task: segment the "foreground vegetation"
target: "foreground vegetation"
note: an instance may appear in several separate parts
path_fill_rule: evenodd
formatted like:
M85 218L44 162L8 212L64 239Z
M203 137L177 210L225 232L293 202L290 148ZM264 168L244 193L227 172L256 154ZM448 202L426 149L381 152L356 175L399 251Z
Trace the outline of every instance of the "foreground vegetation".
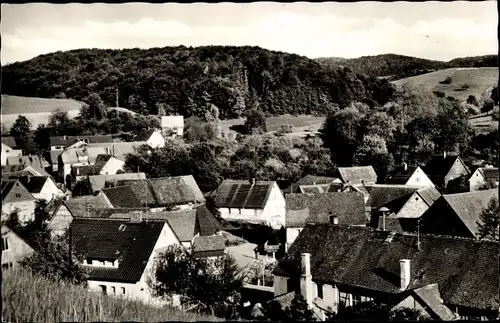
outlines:
M2 288L2 321L11 322L45 322L78 321L82 322L103 321L115 322L126 321L151 321L155 322L166 321L217 321L218 319L212 316L189 313L174 308L162 307L152 307L139 302L111 296L107 296L64 282L55 282L34 275L22 269L3 271Z

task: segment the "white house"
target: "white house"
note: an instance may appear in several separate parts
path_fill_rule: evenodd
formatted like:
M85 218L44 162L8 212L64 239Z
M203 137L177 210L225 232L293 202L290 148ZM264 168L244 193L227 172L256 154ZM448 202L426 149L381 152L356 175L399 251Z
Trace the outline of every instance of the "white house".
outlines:
M89 176L98 175L116 175L118 171L123 170L124 165L125 161L112 156L108 154L101 154L97 156L94 165L71 165L71 173L73 177L77 181L85 179Z
M34 250L32 246L16 232L11 228L4 224L3 223L1 228L2 244L2 255L1 259L2 271L8 269L12 268L17 266L18 262L24 258L32 254Z
M430 186L434 187L434 184L421 168L419 166L413 167L409 167L405 162L402 167L393 173L389 175L386 181L387 184L405 185L414 186L420 186L424 187L426 186Z
M474 191L483 185L489 182L497 186L499 185L499 172L498 168L494 167L485 167L476 169L469 179L469 183L470 191Z
M22 150L20 150L14 149L2 143L1 160L1 164L2 166L7 165L7 158L10 157L17 157L22 156Z
M165 145L165 138L160 130L156 129L149 129L139 134L134 140L137 141L144 141L152 148L163 148Z
M20 181L37 200L42 199L48 202L55 198L59 197L64 194L57 186L54 180L49 176L24 176L19 178Z
M18 179L2 179L1 183L2 203L2 215L1 217L2 221L7 220L12 212L17 211L19 222L22 224L32 220L34 220L34 212L36 199Z
M181 245L179 240L168 223L163 221L139 222L132 222L128 220L108 219L83 219L79 218L72 221L71 228L72 236L77 251L83 255L85 259L82 264L90 270L88 285L90 289L113 295L119 295L149 303L157 302L152 296L148 283L148 279L154 279L154 269L155 259L171 245Z
M224 180L215 192L215 206L220 210L221 217L230 220L241 220L256 223L265 224L278 229L285 225L286 212L285 199L280 189L275 181L256 181L253 177L250 182L243 180Z
M182 137L184 133L184 117L182 116L162 116L161 121L161 123L162 133L164 137L168 137L172 135L176 136L180 136Z

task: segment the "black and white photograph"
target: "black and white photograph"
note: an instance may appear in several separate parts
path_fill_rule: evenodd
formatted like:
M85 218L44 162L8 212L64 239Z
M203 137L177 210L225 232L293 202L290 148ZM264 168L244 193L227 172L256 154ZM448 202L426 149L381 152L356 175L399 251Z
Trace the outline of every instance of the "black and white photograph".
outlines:
M1 3L1 150L2 322L329 321L490 321L500 319L500 193L499 66L499 1L466 1L175 3Z

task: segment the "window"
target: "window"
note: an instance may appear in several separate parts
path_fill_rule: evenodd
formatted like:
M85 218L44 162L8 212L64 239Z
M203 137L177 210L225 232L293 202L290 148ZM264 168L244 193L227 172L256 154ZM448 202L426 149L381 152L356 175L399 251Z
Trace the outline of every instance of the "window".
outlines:
M316 284L317 288L317 297L322 299L323 297L323 284Z
M99 261L99 265L105 266L105 261Z
M241 214L241 209L238 209L239 213L240 216Z
M15 196L16 198L20 198L21 196L21 194L20 193L16 193Z
M112 286L111 289L113 294L116 294L116 290L115 286Z
M123 295L124 294L126 293L125 288L126 287L122 287L121 289Z
M352 304L353 302L352 306L356 306L360 304L362 301L362 297L358 295L353 295L352 298Z
M2 270L7 270L13 267L13 262L8 262L10 263L6 263L2 264Z
M3 239L2 247L2 251L10 249L9 248L8 239L9 238L5 237Z
M103 294L107 294L107 287L104 285L99 285L99 287L100 287Z
M86 259L87 266L88 265L92 265L92 260L90 259Z
M340 292L339 294L339 298L340 304L344 305L345 306L349 306L349 298L347 293Z

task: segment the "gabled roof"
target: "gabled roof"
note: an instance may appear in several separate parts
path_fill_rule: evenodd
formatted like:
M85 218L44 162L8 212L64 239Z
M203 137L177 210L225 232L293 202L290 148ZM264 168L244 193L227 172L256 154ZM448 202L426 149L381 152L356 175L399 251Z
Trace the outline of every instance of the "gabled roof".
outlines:
M89 279L101 281L110 281L134 283L139 281L144 271L158 239L165 224L165 222L134 223L127 220L93 219L74 219L71 224L73 240L77 253L85 255L86 258L108 260L119 260L118 268L95 267L89 266L90 275Z
M126 208L138 208L142 207L142 205L138 198L135 195L135 194L129 186L122 186L118 187L114 187L106 188L101 189L100 194L104 194L113 206L113 207Z
M2 202L14 186L17 181L18 180L12 179L8 180L4 179L3 178L1 182L1 186Z
M484 177L486 181L497 182L500 180L499 177L499 169L495 167L496 168L490 167L486 167L488 168L479 168L479 170L482 174Z
M300 191L299 187L301 186L318 185L329 184L339 182L341 182L340 179L333 177L318 176L310 175L306 175L306 176L302 178L293 184L288 188L284 191L287 193L300 193Z
M99 143L83 144L82 147L70 147L66 149L62 152L61 156L63 163L67 164L76 163L79 161L79 158L88 157L89 163L94 164L96 160L98 155L103 154L111 154L115 157L119 159L123 159L128 153L132 154L136 152L139 147L146 144L146 142L114 142L112 143Z
M95 164L93 165L84 165L72 166L72 173L76 176L83 176L94 175L99 174L101 170L104 165L100 164Z
M417 240L414 234L393 234L392 240L386 240L390 232L383 232L368 228L325 224L308 224L299 235L284 258L274 270L275 275L299 277L301 253L311 253L311 272L313 281L360 287L366 289L395 294L400 294L400 259L410 259L411 281L408 290L420 288L434 283L438 284L440 293L446 305L495 310L499 307L498 296L498 243L451 237L420 234L420 251L416 247Z
M87 213L97 209L104 209L114 207L106 199L103 195L98 195L96 196L85 196L74 198L69 199L63 202L74 217L87 217Z
M273 181L257 181L253 186L249 181L241 180L224 180L219 186L216 193L215 201L216 207L231 208L262 209L265 207L275 182Z
M498 198L498 189L489 189L491 190L476 191L463 193L443 195L444 199L474 236L476 236L478 232L478 221L480 221L480 216L483 210L488 207L490 200L494 197Z
M1 169L2 177L5 178L12 177L16 178L22 176L43 176L41 173L30 166L16 165L5 165L1 167Z
M1 143L13 149L15 149L19 148L23 146L22 140L20 137L6 136L1 136Z
M321 194L329 191L331 185L329 184L325 184L321 185L318 184L314 185L300 185L299 188L299 192L296 193L311 194Z
M9 165L27 165L32 167L43 176L47 176L49 175L45 170L45 168L50 166L50 165L46 160L39 156L17 156L13 157L7 157L7 161L6 164Z
M466 169L469 171L467 167L459 156L453 155L446 155L446 157L441 155L437 155L432 157L429 162L427 162L423 169L428 176L434 184L440 185L443 183L444 177L448 174L456 160L459 159Z
M221 235L213 235L211 236L200 236L194 238L193 247L193 253L211 251L222 251L222 255L225 248L225 238Z
M19 181L27 188L30 193L35 194L40 193L43 187L47 181L49 177L47 176L24 176L19 178Z
M224 230L224 226L220 223L205 205L201 205L195 208L196 211L197 229L201 236L208 236L212 235L216 232Z
M96 135L94 136L60 136L50 137L50 146L62 146L67 147L77 142L81 141L85 141L89 143L110 143L114 141L111 135Z
M361 184L363 180L366 183L377 183L377 175L375 171L372 166L356 166L354 167L338 167L338 171L340 175L340 179L345 183L356 184Z
M123 174L105 175L93 175L88 177L93 191L99 191L104 188L107 182L113 183L122 180L133 180L146 179L145 173L121 173Z
M49 163L53 165L58 165L59 160L58 159L61 154L62 154L62 150L51 150L48 154Z
M329 223L331 216L337 216L340 224L357 225L365 225L366 223L364 200L364 196L360 193L356 192L334 192L328 193L311 195L305 194L287 194L285 198L286 200L286 227L304 227L307 222Z
M2 202L8 203L9 202L13 202L30 201L35 199L33 196L24 186L18 179L4 179L4 177L1 181L1 186ZM18 192L22 196L13 198L9 193L15 188L17 189L16 195Z
M415 172L417 170L418 166L414 166L410 167L401 167L393 172L387 176L386 184L399 184L403 185L406 184L411 177Z
M146 141L150 139L153 134L158 130L155 129L148 129L139 133L134 139L134 141Z
M430 310L432 316L441 320L446 321L453 320L457 318L455 314L448 307L443 304L443 301L439 292L439 288L437 284L429 284L429 285L416 289L412 291L415 297L425 304L428 310Z
M367 191L370 195L367 201L366 206L374 208L379 208L386 204L402 197L406 195L414 192L421 188L416 186L398 185L376 184L371 185L366 185L364 186Z
M434 187L430 186L428 187L423 187L416 190L410 189L410 192L386 203L383 206L387 207L391 212L398 213L412 196L416 193L429 207L442 195ZM394 194L399 194L396 189Z

